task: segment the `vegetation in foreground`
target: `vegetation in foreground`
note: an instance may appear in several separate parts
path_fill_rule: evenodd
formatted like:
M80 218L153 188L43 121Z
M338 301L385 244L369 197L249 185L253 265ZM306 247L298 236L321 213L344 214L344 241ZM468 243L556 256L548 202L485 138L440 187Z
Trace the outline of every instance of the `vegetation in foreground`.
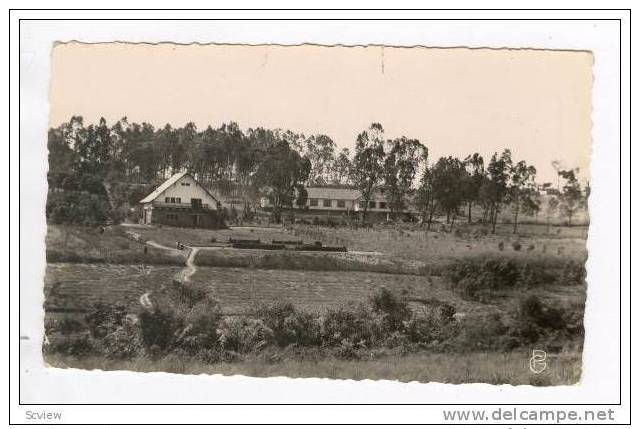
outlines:
M420 311L412 311L404 299L382 289L373 295L368 304L329 308L319 313L304 311L286 302L260 306L247 316L222 316L217 301L204 289L191 286L171 289L157 297L152 309L142 309L137 315L127 314L123 307L98 305L81 320L70 317L50 320L46 327L48 342L44 350L47 361L52 364L64 364L66 358L85 360L82 365L111 359L116 365L135 366L146 360L149 368L161 367L173 359L200 363L211 368L234 368L239 365L257 369L273 364L280 371L295 367L295 373L286 375L326 376L326 366L330 362L348 372L359 365L343 363L355 361L381 367L400 358L409 358L408 362L421 362L420 356L442 353L460 357L483 351L511 356L533 347L576 355L581 350L583 334L582 321L583 308L562 308L549 306L533 295L523 298L510 314L495 313L479 319L457 318L454 305L438 300L425 301ZM568 370L576 362L568 358L569 366L563 369L564 378L538 381L543 384L564 384L577 382L576 370ZM419 378L424 381L427 374L417 371L410 364L391 377L406 380ZM507 371L501 375L494 373L481 376L484 382L517 383L520 378L511 379ZM468 379L460 378L459 382L474 381L474 375L467 374ZM440 372L446 382L453 375ZM365 371L360 378L371 377ZM320 365L320 373L312 372Z

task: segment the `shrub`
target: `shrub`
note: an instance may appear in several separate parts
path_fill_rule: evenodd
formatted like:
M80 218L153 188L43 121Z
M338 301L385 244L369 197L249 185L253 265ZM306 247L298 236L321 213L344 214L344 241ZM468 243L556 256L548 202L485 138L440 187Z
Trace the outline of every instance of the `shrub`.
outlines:
M106 305L102 303L98 303L93 306L89 313L84 317L92 336L97 339L103 338L108 334L121 326L126 315L124 306L120 305Z
M84 330L85 328L81 321L74 317L69 315L65 315L53 321L47 325L46 333L52 333L57 332L63 334L67 334L76 333Z
M458 261L447 266L444 271L445 278L464 296L475 299L482 298L484 293L488 291L543 284L580 284L584 282L585 275L584 262L577 259L561 259L553 257L525 258L514 258L509 259L487 258L469 258Z
M370 298L370 301L373 311L382 315L383 324L385 329L389 332L395 331L401 328L404 321L409 319L411 316L411 312L406 301L396 296L387 289L386 288L382 288Z
M562 267L560 277L560 282L568 285L581 284L585 282L586 278L586 270L585 265L583 261L571 260L567 260Z
M358 345L353 343L352 341L347 339L343 339L334 351L335 356L341 359L350 360L354 360L359 359L358 349Z
M405 323L404 331L411 342L423 345L442 342L457 335L458 327L455 317L455 307L447 303L437 303L436 305L422 308L422 313L413 315L409 321Z
M512 248L516 251L520 251L522 247L521 243L517 241L516 241L512 243Z
M513 288L517 283L520 277L520 273L517 265L514 261L502 259L467 259L453 264L445 269L445 276L463 295L473 298L478 298L480 294L483 290L495 290Z
M146 347L150 349L154 347L160 350L167 350L172 344L175 337L175 333L183 327L183 321L179 319L173 307L167 306L155 305L152 310L144 309L140 312L139 317L140 328L143 342Z
M66 335L53 335L49 337L49 344L43 347L43 351L46 353L50 352L55 353L59 353L76 357L81 357L93 354L95 353L95 343L89 332L85 331Z
M378 314L369 312L363 305L355 307L345 307L328 309L325 313L321 321L322 327L322 338L324 346L336 346L342 344L345 339L360 347L369 347L375 344L383 337L384 329L382 317Z
M558 344L569 344L572 340L584 338L583 318L584 310L584 305L575 305L564 308L546 305L536 296L532 295L521 298L514 316L515 324L511 331L511 336L516 339L522 344L540 343L541 346L553 351L559 349Z
M219 340L218 329L221 320L221 312L218 305L211 305L205 302L200 302L186 312L184 319L185 328L181 331L176 340L176 345L189 354L193 355L199 353L204 349L216 349Z
M273 333L261 320L242 316L234 316L223 319L219 331L219 343L223 351L229 351L239 353L247 353L257 351L263 348L271 342L273 338Z
M519 345L518 341L511 337L510 329L503 319L501 313L496 312L469 319L464 319L459 322L459 330L460 334L451 341L453 346L462 351L499 350L510 350Z
M263 305L256 310L255 316L263 321L266 326L273 332L273 340L277 345L282 346L293 344L304 346L317 345L321 344L320 325L315 315L296 309L291 303L278 303L270 305Z
M561 310L555 307L545 306L537 296L533 295L526 296L519 301L519 312L518 310L519 319L532 323L542 328L546 328L554 330L562 329L565 325Z
M143 349L143 342L140 335L140 331L136 326L126 321L125 324L108 333L102 340L102 353L108 357L123 358L125 359L134 357L140 355Z

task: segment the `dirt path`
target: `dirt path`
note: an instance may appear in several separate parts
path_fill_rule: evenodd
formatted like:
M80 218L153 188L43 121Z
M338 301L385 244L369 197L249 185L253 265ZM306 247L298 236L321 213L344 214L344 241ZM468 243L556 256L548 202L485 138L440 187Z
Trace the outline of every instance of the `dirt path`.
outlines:
M200 248L196 247L189 247L191 250L188 257L186 261L186 267L182 270L176 275L176 280L183 284L189 282L192 275L197 271L197 267L195 264L195 258Z
M190 249L190 251L186 261L185 266L181 271L177 273L173 279L183 285L188 285L193 274L195 274L198 268L195 262L195 258L198 252L201 248L199 247L186 246L184 247ZM153 303L150 298L152 292L147 292L141 295L139 301L142 307L148 310L153 309ZM163 249L175 250L152 241L147 241L146 244L155 247ZM161 292L164 289L160 289Z

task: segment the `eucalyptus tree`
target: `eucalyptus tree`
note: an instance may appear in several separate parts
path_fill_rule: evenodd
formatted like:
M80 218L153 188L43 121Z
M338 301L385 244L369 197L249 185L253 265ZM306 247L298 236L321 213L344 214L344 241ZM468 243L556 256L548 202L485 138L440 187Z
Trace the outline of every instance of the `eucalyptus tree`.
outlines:
M373 123L365 130L357 136L353 164L353 171L352 178L355 186L359 189L364 205L362 209L362 217L361 222L364 224L371 199L382 180L384 175L384 167L383 163L385 155L384 148L384 130L381 124L377 123Z

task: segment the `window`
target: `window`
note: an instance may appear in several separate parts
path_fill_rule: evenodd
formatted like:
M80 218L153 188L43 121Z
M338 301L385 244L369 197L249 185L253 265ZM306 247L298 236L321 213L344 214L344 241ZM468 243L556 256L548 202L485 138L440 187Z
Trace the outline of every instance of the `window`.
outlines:
M191 183L187 182L182 182L181 185L184 186L191 186Z
M341 208L345 208L346 204L345 200L337 200L337 207Z
M309 206L312 207L317 207L318 205L318 200L316 199L309 199Z
M179 197L165 197L165 203L179 203L181 202L181 198Z
M170 203L171 201L170 202L170 197L165 197L165 203Z
M379 201L379 208L382 209L387 209L387 202L385 202L381 201L380 203Z
M181 203L181 199L180 197L176 197L175 200L176 203Z
M369 201L369 208L371 209L375 209L376 205L376 202L374 201Z
M331 207L332 205L332 200L328 199L324 199L326 200L323 200L323 207Z

